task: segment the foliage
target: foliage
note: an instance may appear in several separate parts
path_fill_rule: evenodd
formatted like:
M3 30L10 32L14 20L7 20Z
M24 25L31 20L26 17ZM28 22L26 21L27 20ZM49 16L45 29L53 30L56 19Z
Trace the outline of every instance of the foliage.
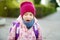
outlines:
M40 4L40 1L42 0L34 0L34 4Z
M47 7L43 5L35 5L36 7L36 13L37 13L36 17L40 18L48 15L55 12L57 10L53 7Z

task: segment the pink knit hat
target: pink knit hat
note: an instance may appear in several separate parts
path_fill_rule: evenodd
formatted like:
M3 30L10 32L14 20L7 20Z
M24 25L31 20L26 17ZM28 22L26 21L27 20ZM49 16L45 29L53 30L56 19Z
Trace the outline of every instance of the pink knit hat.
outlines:
M28 12L32 12L35 17L36 13L36 10L34 6L31 2L24 2L21 4L20 11L20 15L23 16L24 14L24 13Z

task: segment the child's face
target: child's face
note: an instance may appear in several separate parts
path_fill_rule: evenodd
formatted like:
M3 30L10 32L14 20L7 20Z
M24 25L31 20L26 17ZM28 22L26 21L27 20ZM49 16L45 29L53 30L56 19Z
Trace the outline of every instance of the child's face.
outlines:
M23 19L28 22L31 21L34 17L34 16L31 12L27 12L23 15Z

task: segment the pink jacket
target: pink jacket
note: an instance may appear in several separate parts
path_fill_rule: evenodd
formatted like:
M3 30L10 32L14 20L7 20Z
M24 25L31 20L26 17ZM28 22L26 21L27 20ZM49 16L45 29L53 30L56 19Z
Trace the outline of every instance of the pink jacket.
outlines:
M22 20L21 16L19 16L15 22L17 23L17 22L21 23L17 26L19 26L16 31L16 25L14 25L12 26L10 31L9 34L8 40L15 40L16 36L16 33L19 33L19 35L17 39L18 40L38 40L42 40L42 37L41 30L36 18L34 18L35 20L34 26L36 26L35 29L36 30L38 30L38 38L36 39L35 32L34 34L33 27L32 27L29 29L26 28L26 24L25 26ZM36 22L37 25L35 25Z

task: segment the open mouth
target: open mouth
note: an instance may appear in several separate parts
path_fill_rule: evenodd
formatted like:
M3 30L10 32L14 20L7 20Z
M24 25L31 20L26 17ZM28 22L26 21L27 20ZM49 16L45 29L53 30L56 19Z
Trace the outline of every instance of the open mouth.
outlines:
M31 20L26 20L28 22Z

